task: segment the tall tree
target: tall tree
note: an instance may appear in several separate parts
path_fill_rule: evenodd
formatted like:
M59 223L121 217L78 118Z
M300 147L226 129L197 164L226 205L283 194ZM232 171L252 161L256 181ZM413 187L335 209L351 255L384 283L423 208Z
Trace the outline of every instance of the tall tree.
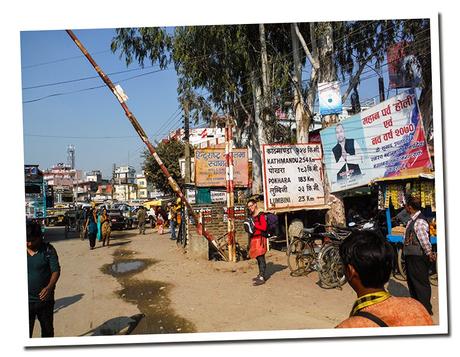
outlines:
M421 59L419 63L423 70L423 84L420 104L423 113L430 113L423 118L429 124L431 116L431 76L429 56L423 57L426 49L422 44L429 42L429 22L425 20L399 20L395 21L373 20L324 23L176 27L172 30L153 28L119 29L112 43L112 49L126 56L127 63L137 60L141 65L146 60L159 63L163 67L173 62L179 78L178 96L187 96L192 119L210 121L215 113L231 114L235 120L235 140L238 146L250 146L253 154L255 192L261 192L261 168L260 143L288 141L288 130L279 124L273 109L283 107L286 102L294 103L298 142L307 142L310 125L314 117L318 81L342 80L342 101L346 102L352 90L354 94L355 108L359 107L355 101L359 98L358 87L365 69L381 74L385 64L387 46L404 39L413 40L413 49ZM337 121L336 117L324 117L323 125L330 125ZM302 79L302 70L311 67L309 77Z
M161 158L174 180L181 186L185 183L182 177L179 163L179 159L184 157L185 149L185 144L178 140L165 140L167 141L162 141L157 145L155 149L157 153ZM142 155L144 158L143 169L146 173L147 180L152 183L154 187L167 194L172 194L174 193L166 177L163 173L160 167L149 151L145 151ZM193 148L189 147L192 154L193 154Z

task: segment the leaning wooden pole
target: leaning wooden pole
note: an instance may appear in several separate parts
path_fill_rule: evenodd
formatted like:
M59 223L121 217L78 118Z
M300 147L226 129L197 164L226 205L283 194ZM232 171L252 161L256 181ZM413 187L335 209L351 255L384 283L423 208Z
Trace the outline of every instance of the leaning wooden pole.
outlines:
M124 110L127 117L157 163L166 177L170 186L177 195L185 204L188 210L188 212L193 218L198 233L204 236L215 248L224 260L228 260L224 252L219 247L217 243L213 238L210 233L205 230L199 218L180 189L177 183L172 177L162 161L156 152L147 135L133 114L128 108L122 94L114 85L108 77L97 64L75 35L71 30L66 30L67 33L89 61L99 75L115 96Z
M228 251L229 261L236 262L236 254L234 214L234 176L233 153L233 139L232 126L230 120L227 120L225 130L226 145L225 148L226 170L226 187L227 209L228 224L227 228L228 236Z

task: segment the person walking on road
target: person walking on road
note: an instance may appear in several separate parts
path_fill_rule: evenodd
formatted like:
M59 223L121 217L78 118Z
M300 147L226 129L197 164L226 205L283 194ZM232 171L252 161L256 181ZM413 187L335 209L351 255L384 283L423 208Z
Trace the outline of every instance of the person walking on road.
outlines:
M352 308L350 317L340 323L336 328L374 327L401 326L410 326L433 325L432 319L421 303L411 297L394 297L383 287L389 280L392 271L394 260L394 253L392 245L378 234L371 231L365 232L353 232L340 244L339 253L344 267L346 279L357 295L357 299Z
M89 240L90 250L93 250L95 246L96 242L96 238L98 230L97 227L97 215L94 202L93 204L92 202L92 206L88 213L88 215L85 224L84 230L87 230L88 240Z
M155 210L156 220L157 231L161 236L164 232L164 219L162 215L159 207L158 206Z
M176 240L176 230L175 232L176 225L176 221L177 213L175 208L170 201L167 206L168 208L168 217L170 228L170 232L171 236L170 239L172 240Z
M100 218L101 225L102 245L103 246L107 245L108 248L110 241L111 230L110 219L110 218L107 213L107 209L103 207L102 212Z
M249 200L247 204L249 212L249 224L253 227L249 230L250 236L250 245L249 254L250 258L256 259L258 264L259 273L253 280L253 285L256 286L264 284L266 280L265 272L266 268L266 264L265 255L267 251L267 238L262 233L267 230L267 224L264 213L260 211L255 200Z
M137 213L138 225L139 230L139 234L145 234L146 215L146 211L143 206L140 206Z
M425 307L430 315L432 315L431 296L431 287L429 279L429 270L431 262L436 262L436 253L432 251L429 234L429 225L427 220L421 212L421 206L419 201L410 195L406 200L405 209L409 213L410 218L406 225L405 236L403 246L403 252L405 259L406 270L408 287L411 297L421 302Z
M43 242L41 226L38 222L28 222L26 226L27 228L27 261L28 283L29 319L29 337L32 337L36 317L40 324L42 337L54 337L54 331L53 316L55 303L54 296L55 287L60 275L60 268L58 256L54 247L51 244Z

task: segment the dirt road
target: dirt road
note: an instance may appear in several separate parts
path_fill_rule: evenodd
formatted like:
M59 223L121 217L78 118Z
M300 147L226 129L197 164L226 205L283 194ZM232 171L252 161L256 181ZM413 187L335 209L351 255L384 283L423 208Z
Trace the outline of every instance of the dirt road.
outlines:
M253 260L234 263L193 260L165 234L161 236L149 229L146 235L138 235L136 230L114 232L110 247L103 247L98 242L95 250L89 251L88 240L82 241L77 237L64 238L62 228L51 228L48 232L48 239L58 251L62 268L61 277L56 288L55 323L55 336L60 337L123 334L146 334L192 332L218 332L314 329L331 328L347 317L356 295L347 284L341 289L326 290L318 287L316 272L307 277L291 277L287 266L285 253L272 249L267 255L267 271L269 278L265 285L254 287L250 280L257 275L257 263ZM392 278L387 288L394 296L409 296L405 283ZM433 287L432 301L434 310L434 322L438 323L438 296L437 287ZM38 321L33 336L39 336Z

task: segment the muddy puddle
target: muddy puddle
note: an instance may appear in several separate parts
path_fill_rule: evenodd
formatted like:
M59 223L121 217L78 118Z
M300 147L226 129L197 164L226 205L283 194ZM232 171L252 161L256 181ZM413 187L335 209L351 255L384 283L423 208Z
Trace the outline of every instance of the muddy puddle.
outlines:
M137 319L135 328L131 329L129 334L155 334L196 332L195 326L189 321L177 315L171 307L171 301L169 298L169 293L172 286L166 283L158 281L140 280L136 279L135 275L158 262L151 259L135 259L135 252L122 250L118 250L114 252L114 259L113 263L104 265L101 269L105 274L109 274L116 278L122 287L122 289L116 292L118 296L128 302L136 304L141 313L141 318Z

